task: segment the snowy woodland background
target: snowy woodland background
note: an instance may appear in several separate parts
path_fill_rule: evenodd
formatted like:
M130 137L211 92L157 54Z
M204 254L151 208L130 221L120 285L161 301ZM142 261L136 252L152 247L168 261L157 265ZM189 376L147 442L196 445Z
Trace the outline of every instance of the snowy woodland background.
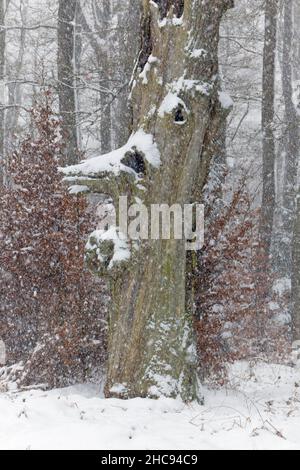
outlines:
M137 114L141 113L146 99L136 106L132 94L138 80L150 87L146 80L152 64L146 47L145 4L156 3L163 22L172 12L179 21L185 1L98 0L0 0L0 337L6 346L6 360L0 369L0 393L23 393L26 389L50 390L82 383L100 383L109 368L105 394L107 398L134 398L148 395L135 389L124 393L125 381L116 385L111 377L112 362L122 364L122 339L116 353L110 334L112 320L111 305L115 302L112 292L128 288L130 275L125 271L121 282L118 271L108 278L94 263L87 241L111 206L112 198L96 191L81 193L77 177L73 186L62 181L63 175L59 168L77 164L82 160L105 155L125 145L137 126ZM251 365L247 383L254 383L254 364L258 364L262 389L273 380L274 367L284 368L282 395L290 385L291 419L298 416L297 349L300 343L300 219L298 166L300 150L300 0L235 0L235 6L223 13L218 44L220 101L228 116L218 126L218 133L199 199L205 204L205 245L201 251L187 259L186 287L193 292L191 327L196 346L196 367L199 380L222 403L223 392L241 381L231 374L242 363ZM252 426L253 439L258 439L260 427L280 440L286 438L269 417ZM185 397L163 383L151 397ZM197 446L196 442L183 438L183 431L170 445ZM247 419L234 417L232 428L248 426ZM205 428L203 421L189 414L193 426ZM161 371L154 376L170 385L175 375L169 380ZM220 0L212 0L206 8L219 8ZM290 430L289 438L299 431L295 420ZM168 402L168 412L177 414L177 408ZM272 388L267 412L272 415ZM223 428L230 418L226 413L221 419ZM151 290L151 285L140 285L138 289ZM166 126L165 140L173 136ZM154 349L152 358L142 358L150 364L155 358ZM22 445L16 440L5 445ZM210 394L207 402L212 406L213 400ZM256 407L252 396L250 409ZM209 434L216 432L210 424ZM178 375L189 373L183 368ZM128 357L140 357L131 352ZM146 445L142 439L137 445Z

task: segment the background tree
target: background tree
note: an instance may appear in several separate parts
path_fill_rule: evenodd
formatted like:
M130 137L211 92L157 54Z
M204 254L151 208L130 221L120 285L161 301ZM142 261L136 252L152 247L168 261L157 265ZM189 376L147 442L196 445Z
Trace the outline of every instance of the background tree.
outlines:
M266 0L265 5L265 29L264 46L263 69L262 106L262 122L263 144L263 181L262 200L261 223L261 237L263 244L265 253L268 258L270 254L272 238L275 206L275 160L274 119L275 84L277 25L277 0Z
M299 194L298 194L296 206L296 214L293 233L293 242L292 249L293 247L292 270L292 316L293 338L295 342L300 341L300 271L299 267L300 259L300 209Z
M295 97L294 75L298 73L296 63L293 58L294 4L293 0L287 0L283 2L282 23L282 57L281 64L282 88L284 108L282 135L278 153L278 161L282 153L283 163L283 175L277 189L277 203L278 207L277 212L276 225L274 228L274 235L275 245L273 266L279 271L282 278L291 278L292 262L292 238L296 208L297 179L299 151L299 119Z
M66 163L71 164L78 162L78 140L76 116L76 97L74 72L75 62L75 17L77 0L60 0L58 12L58 55L57 59L58 81L59 111L62 118L63 132L65 136L66 146Z

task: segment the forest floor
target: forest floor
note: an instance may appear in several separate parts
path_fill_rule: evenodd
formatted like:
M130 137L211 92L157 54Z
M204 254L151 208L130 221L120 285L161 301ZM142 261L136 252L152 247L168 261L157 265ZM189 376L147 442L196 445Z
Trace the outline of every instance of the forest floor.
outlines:
M251 367L247 364L237 364L232 369L230 375L230 385L220 391L204 390L205 406L194 404L187 406L178 400L164 399L157 400L137 399L126 401L101 398L101 386L83 385L47 392L39 390L20 392L12 391L0 394L0 449L87 449L106 450L169 449L173 450L204 449L220 450L225 449L280 449L300 449L300 368L261 364Z

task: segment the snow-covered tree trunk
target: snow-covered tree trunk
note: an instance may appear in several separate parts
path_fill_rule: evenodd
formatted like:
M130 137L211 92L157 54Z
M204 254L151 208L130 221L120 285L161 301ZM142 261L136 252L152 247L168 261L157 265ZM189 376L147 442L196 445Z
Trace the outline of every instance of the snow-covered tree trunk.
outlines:
M63 132L65 136L66 148L66 164L74 164L78 162L78 149L76 119L76 97L74 71L75 69L75 57L74 53L75 37L75 16L77 0L59 0L58 23L58 54L57 58L58 80L59 109L62 121Z
M275 150L274 127L274 118L275 112L274 108L275 92L275 65L276 51L278 0L266 0L265 5L265 32L263 62L263 79L262 102L262 122L263 144L263 189L262 204L261 227L261 237L264 247L266 257L270 256L275 206Z
M228 110L220 90L218 63L219 27L224 12L234 4L231 0L215 0L155 1L143 0L142 42L132 95L133 117L133 134L126 145L118 151L64 170L68 177L88 187L90 191L110 194L118 208L118 197L127 193L132 203L137 197L148 207L152 204L187 204L200 201L209 170L211 157L211 144L218 134ZM111 282L112 300L110 316L109 353L106 388L106 395L119 397L180 396L187 401L199 398L197 387L197 363L193 330L193 317L187 306L186 286L187 254L184 240L152 240L142 242L136 251L130 241L126 247L132 247L130 260L126 260L126 249L117 263L116 243L96 236L90 239L87 257L90 268L99 274L109 273Z

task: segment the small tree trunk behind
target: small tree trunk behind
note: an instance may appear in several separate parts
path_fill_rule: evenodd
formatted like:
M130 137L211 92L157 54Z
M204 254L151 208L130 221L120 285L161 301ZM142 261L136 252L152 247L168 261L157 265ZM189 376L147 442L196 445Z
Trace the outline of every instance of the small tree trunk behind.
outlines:
M293 336L294 341L300 341L300 193L297 200L297 208L295 220L293 239L293 260L292 283L292 314Z
M59 0L58 23L58 54L57 58L58 78L59 109L62 120L62 125L66 146L66 164L74 164L78 162L78 147L77 136L76 113L76 97L74 73L75 59L74 49L75 41L75 22L74 24L77 0Z
M284 168L283 191L283 198L281 210L282 219L281 224L280 236L277 242L278 247L277 252L279 253L276 268L280 273L282 277L291 277L292 267L292 244L293 232L296 208L297 178L299 150L299 118L293 100L293 58L292 54L293 50L293 0L286 0L284 4L283 43L282 62L282 85L285 109L284 146L285 164Z
M130 88L130 84L135 63L139 51L140 43L139 35L135 31L140 26L141 16L141 4L140 0L115 0L114 5L114 14L118 16L118 28L116 34L116 42L117 46L116 57L118 61L118 71L121 89L117 100L114 102L113 127L115 135L115 140L117 147L123 146L127 141L131 132L132 117L129 100Z
M261 225L260 232L266 259L270 254L272 238L275 203L275 144L273 127L274 123L275 77L276 42L277 34L277 0L266 0L265 5L265 32L263 62L263 79L262 102L262 122L263 144L263 187L262 206Z

